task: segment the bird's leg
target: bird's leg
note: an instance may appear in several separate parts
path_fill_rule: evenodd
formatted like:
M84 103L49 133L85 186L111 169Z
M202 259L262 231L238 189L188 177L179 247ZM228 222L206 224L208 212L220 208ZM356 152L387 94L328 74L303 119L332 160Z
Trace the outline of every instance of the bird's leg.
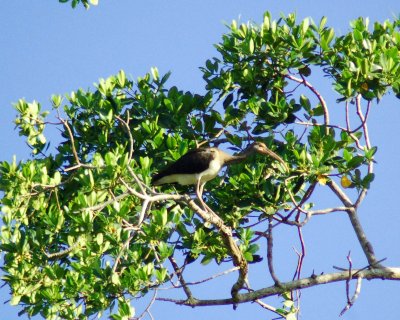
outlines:
M207 211L206 207L207 207L202 198L203 191L205 183L201 183L201 179L199 179L196 185L196 194L203 208L203 210Z
M211 208L209 208L205 202L204 203L203 196L203 192L205 184L205 182L203 183L200 182L200 178L199 180L196 187L196 194L202 206L202 209L209 212L213 212Z
M202 183L200 186L200 190L199 191L201 198L202 199L204 187L205 185L205 183Z
M206 183L200 183L200 180L199 180L196 187L196 194L203 208L203 210L210 212L208 213L213 213L215 214L213 210L204 202L203 197L203 192L205 184Z

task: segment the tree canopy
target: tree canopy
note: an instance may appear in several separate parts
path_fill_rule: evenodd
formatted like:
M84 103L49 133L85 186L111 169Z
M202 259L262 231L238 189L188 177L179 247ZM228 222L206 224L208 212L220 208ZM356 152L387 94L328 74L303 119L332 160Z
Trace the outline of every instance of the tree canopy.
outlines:
M400 19L370 25L368 19L360 18L352 22L348 33L338 37L323 17L318 24L308 18L298 22L294 13L274 21L267 11L261 24L233 22L216 47L218 53L201 67L205 86L204 92L186 92L168 83L169 73L160 76L156 68L137 80L128 79L124 71L98 82L93 89L76 91L64 96L54 95L51 99L52 107L44 111L40 103L21 100L15 105L18 115L15 124L31 149L31 159L24 161L1 162L0 170L2 224L0 246L4 256L4 278L12 293L11 303L22 307L21 313L40 314L46 318L83 319L110 310L114 320L135 317L134 300L176 280L184 295L181 300L164 296L158 299L190 306L233 304L255 301L280 316L293 319L298 312L296 290L330 282L380 278L400 280L400 269L385 267L377 257L358 219L358 209L374 179L374 156L378 148L370 143L367 123L370 109L390 92L400 98ZM350 260L348 269L304 278L301 273L304 251L300 252L293 279L287 281L276 277L273 260L273 232L276 228L296 227L302 243L301 229L316 215L330 214L338 211L346 212L366 258L368 268L353 269ZM206 184L205 200L209 208L202 208L189 187L169 185L155 188L151 186L151 176L191 149L201 146L218 146L236 152L255 140L263 142L286 162L286 166L259 155L243 163L230 166L222 175ZM193 261L202 262L195 267L204 268L211 262L226 266L238 275L225 296L217 299L194 297L184 278ZM266 261L273 285L265 288L248 288L247 279L253 265ZM317 83L322 81L330 81L337 103L329 106ZM317 200L320 188L328 189L338 205L327 208ZM286 299L283 306L271 307L259 299L280 294ZM46 134L47 127L57 128L60 136ZM349 297L347 308L355 301L356 295ZM343 117L331 116L333 109ZM266 240L267 250L260 249Z

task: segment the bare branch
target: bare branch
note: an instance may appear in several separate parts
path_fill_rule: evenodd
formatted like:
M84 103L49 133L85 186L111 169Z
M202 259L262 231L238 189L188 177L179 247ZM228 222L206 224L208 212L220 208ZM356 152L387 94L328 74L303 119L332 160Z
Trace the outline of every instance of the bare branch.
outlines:
M239 267L239 275L236 283L232 286L231 293L234 300L239 292L239 290L243 288L247 280L248 266L247 262L242 252L233 238L232 231L230 227L226 226L223 220L211 210L212 212L201 209L194 201L194 200L187 196L184 201L189 205L193 211L198 213L205 221L210 223L217 227L228 250L229 254L232 258L235 266Z
M349 273L347 269L346 271L335 273L324 274L287 282L285 283L281 283L281 286L273 286L250 292L237 295L236 299L231 298L206 300L197 300L195 304L191 304L184 300L164 298L157 298L155 300L172 302L181 305L185 305L193 307L199 306L226 305L237 303L244 303L271 296L277 295L285 292L331 283L341 281L346 281L349 277ZM363 270L353 269L351 276L352 279L362 278L363 279L400 280L400 268L384 267L386 268L374 268Z
M324 115L324 122L326 126L328 126L330 122L328 108L326 103L323 97L316 89L316 88L303 77L300 79L289 74L286 77L296 82L301 83L312 91L319 101L323 109Z
M361 94L358 94L356 98L356 105L357 115L359 116L361 123L360 127L356 129L363 128L364 136L367 148L370 149L371 147L367 125L367 123L366 122L370 107L370 102L368 102L367 106L367 110L365 116L363 114L361 108Z
M200 284L214 279L225 275L233 272L239 269L239 267L234 267L225 271L218 273L207 278L192 282L186 282L186 284L187 286ZM158 289L161 290L168 290L180 288L183 286L181 285L177 285L173 284L173 287L161 288Z
M70 247L61 251L54 253L52 253L50 254L44 251L45 256L50 260L59 259L60 259L66 256L71 252L77 247L78 247L79 243L78 241Z
M359 242L368 261L371 266L378 267L380 266L375 256L373 248L371 244L367 238L358 217L357 212L350 200L347 196L333 180L329 180L327 184L348 209L347 210L348 215L350 219L352 226L357 236Z
M134 143L133 139L129 126L129 112L127 121L123 120L122 118L117 115L115 116L123 125L124 131L128 134L129 140L129 149L128 164L130 163L133 156L133 151L134 151L133 147Z
M68 124L68 121L63 119L59 117L59 119L62 123L68 132L69 138L70 136L72 152L76 162L79 166L81 164L80 161L79 157L76 150L73 133L72 132Z
M361 290L362 278L360 277L357 278L356 288L353 296L348 302L346 306L341 312L339 316L341 316L348 310L353 306L360 293Z
M143 311L141 315L137 317L134 317L128 320L138 320L142 319L145 315L146 313L151 317L149 318L153 319L152 314L151 316L150 309L151 307L154 303L156 299L157 293L157 289L155 289L154 292L153 296L151 300L144 311Z
M267 259L269 271L273 280L274 280L275 284L275 285L279 286L280 282L277 276L276 275L273 264L273 242L272 223L272 217L270 217L269 220L268 228L267 245Z
M270 305L265 303L259 299L258 299L254 301L258 304L263 308L272 312L273 312L282 317L282 314L278 311L276 310L278 309Z
M120 260L124 252L129 246L129 244L133 237L133 233L131 231L130 234L128 238L124 243L118 254L118 255L115 260L114 265L112 269L112 273L116 272L116 270L118 266Z
M77 152L76 150L74 137L71 129L68 124L68 121L63 119L59 116L58 117L58 118L62 123L68 132L69 138L70 136L72 152L74 157L75 161L77 164L71 167L63 169L65 170L63 171L71 171L77 169L81 167L89 168L93 169L97 167L81 163Z
M353 204L350 199L342 190L333 180L328 180L327 184L330 188L336 195L339 199L348 209L353 208Z
M177 264L174 257L173 258L172 256L168 258L181 284L186 295L188 300L191 301L195 302L196 300L193 296L191 291L189 287L187 286L186 282L183 277L181 270Z

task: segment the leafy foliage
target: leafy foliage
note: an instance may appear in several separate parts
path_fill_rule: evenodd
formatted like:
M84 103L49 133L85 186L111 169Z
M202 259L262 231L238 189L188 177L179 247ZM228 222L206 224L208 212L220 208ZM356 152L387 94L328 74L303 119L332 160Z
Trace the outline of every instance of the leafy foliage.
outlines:
M52 120L48 111L42 112L40 103L21 100L15 106L19 113L15 123L33 151L31 159L24 162L2 162L0 166L0 189L4 194L1 201L3 223L0 248L4 255L4 279L11 288L13 305L22 305L22 312L32 316L39 313L47 318L82 319L111 309L113 319L127 319L135 314L130 301L164 284L178 272L169 268L170 258L185 256L187 262L199 259L205 264L215 261L220 264L229 262L233 259L217 227L204 221L185 203L168 197L148 202L142 195L159 195L149 189L152 174L200 143L240 149L251 139L260 140L280 155L288 165L289 170L259 154L247 162L229 167L224 175L207 184L206 202L233 231L247 262L259 262L259 230L266 232L269 220L274 214L281 223L301 223L299 216L314 205L309 200L316 186L338 180L344 188L354 188L356 200L369 187L374 177L372 170L373 157L377 149L369 144L365 125L367 114L361 110L362 102L369 109L373 101L378 101L390 90L400 95L399 67L400 21L376 23L370 32L367 19L358 19L351 24L351 32L338 38L323 18L318 25L308 18L298 23L293 13L274 22L267 12L261 25L232 23L217 47L220 57L208 60L202 68L206 89L204 94L184 92L173 86L167 86L169 74L160 76L156 68L135 82L127 78L123 71L107 79L101 79L93 90L78 90L65 97L52 96ZM311 81L324 76L330 80L347 116L352 106L361 123L358 127L350 128L349 123L330 123L328 105ZM62 133L51 145L45 134L46 126L56 126ZM163 193L188 192L188 187L164 186ZM281 313L286 315L296 311L291 303ZM74 8L80 1L71 1Z
M71 6L72 8L76 8L77 5L81 4L87 9L91 8L90 7L90 5L98 5L98 0L59 0L60 3L66 3L71 1Z

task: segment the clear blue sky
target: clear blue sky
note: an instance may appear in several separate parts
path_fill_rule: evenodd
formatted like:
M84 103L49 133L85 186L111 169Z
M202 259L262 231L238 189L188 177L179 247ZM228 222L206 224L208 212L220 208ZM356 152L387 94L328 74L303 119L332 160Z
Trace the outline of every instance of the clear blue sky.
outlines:
M173 71L169 83L185 90L202 91L204 86L199 69L207 59L216 55L214 47L226 30L224 23L235 19L261 21L263 12L269 10L276 19L282 13L297 12L299 18L310 16L317 22L324 15L328 17L328 24L334 27L338 35L348 31L349 21L360 16L368 17L373 21L382 21L400 13L399 0L373 1L319 1L315 0L271 1L204 0L200 1L166 0L138 1L126 0L112 1L100 0L99 6L86 11L59 4L57 0L45 1L15 0L0 2L0 160L10 160L15 153L18 160L27 159L29 151L14 129L13 121L15 114L11 104L22 97L40 102L48 109L50 95L68 93L80 87L87 88L99 79L116 73L121 69L134 78L142 75L155 65L162 72ZM388 97L371 111L370 130L372 143L380 148L375 169L377 177L360 211L361 220L379 258L388 258L386 264L393 266L400 266L400 252L397 245L400 241L400 214L397 199L400 181L398 131L400 116L400 102L393 97ZM338 213L328 216L315 218L303 230L308 251L302 275L310 275L313 269L316 273L331 272L333 265L346 266L346 254L351 250L355 267L363 267L366 263L345 215ZM377 280L370 282L364 280L361 294L354 307L344 315L342 319L398 319L398 308L400 304L399 283ZM234 312L231 307L215 307L192 309L158 301L151 309L155 319L189 319L272 319L273 315L252 304L242 305ZM345 284L341 283L302 290L302 320L338 319L339 313L346 303ZM298 246L295 230L288 229L275 236L275 267L282 281L290 279L296 258L291 246ZM4 287L0 292L0 314L2 319L17 319L19 309L2 303L9 299L8 288ZM265 264L259 266L257 276L250 280L254 287L271 284ZM228 297L227 292L220 292L215 286L195 290L199 298L205 298L209 291L213 297ZM190 280L197 280L206 276L196 271ZM136 310L140 314L144 305L139 303ZM332 92L328 86L323 88L328 94ZM274 298L266 302L277 303ZM213 271L205 271L208 276ZM337 108L339 114L343 108Z

